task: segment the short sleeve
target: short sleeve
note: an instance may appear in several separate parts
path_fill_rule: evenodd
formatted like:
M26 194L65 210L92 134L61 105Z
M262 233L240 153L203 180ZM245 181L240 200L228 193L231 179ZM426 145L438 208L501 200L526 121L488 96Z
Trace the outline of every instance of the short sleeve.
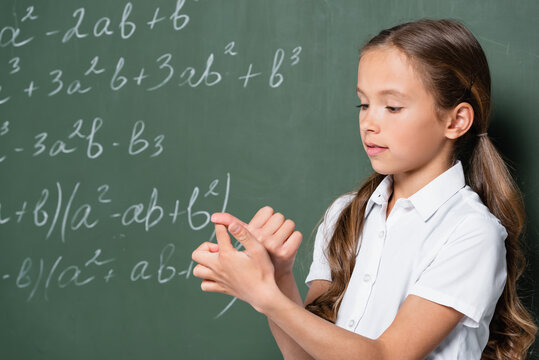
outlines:
M465 218L457 224L448 239L433 260L421 274L408 293L413 294L455 309L465 315L461 321L466 326L476 328L485 314L493 311L504 288L507 275L505 240L507 236L506 229L496 220L486 217L472 217Z
M353 195L348 194L340 196L332 204L325 212L324 219L318 227L315 239L313 255L313 260L311 264L310 269L305 281L306 284L309 288L313 280L324 280L331 281L331 272L327 258L326 253L327 246L333 234L336 222L341 212L352 199Z

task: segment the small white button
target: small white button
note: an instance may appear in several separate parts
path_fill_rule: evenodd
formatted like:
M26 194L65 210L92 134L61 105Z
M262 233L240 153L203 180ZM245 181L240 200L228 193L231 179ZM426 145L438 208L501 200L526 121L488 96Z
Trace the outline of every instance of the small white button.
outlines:
M350 320L348 324L348 325L351 329L354 325L354 320Z
M385 234L385 231L380 231L379 234L379 238L383 238Z
M371 280L371 276L369 274L365 274L363 279L365 283L366 282L369 282Z

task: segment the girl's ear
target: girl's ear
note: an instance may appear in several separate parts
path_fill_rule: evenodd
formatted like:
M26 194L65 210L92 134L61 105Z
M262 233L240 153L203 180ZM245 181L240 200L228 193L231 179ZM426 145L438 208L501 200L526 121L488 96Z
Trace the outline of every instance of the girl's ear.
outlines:
M461 136L467 132L473 123L474 117L474 113L473 108L468 102L463 102L458 105L452 110L448 113L447 126L445 132L446 137L450 139L455 139Z

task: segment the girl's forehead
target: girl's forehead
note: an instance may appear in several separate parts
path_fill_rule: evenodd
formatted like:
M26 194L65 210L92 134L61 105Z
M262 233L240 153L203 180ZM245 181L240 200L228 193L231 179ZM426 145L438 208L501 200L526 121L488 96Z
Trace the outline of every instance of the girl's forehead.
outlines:
M415 73L415 71L408 57L401 51L393 47L381 47L379 48L370 49L361 55L359 63L359 69L366 68L371 71L378 69L382 72L395 71Z
M419 87L423 88L423 84L418 73L405 54L399 50L393 47L383 47L379 48L371 49L362 54L358 66L358 91L362 93L371 92L376 92L390 88L405 93L412 92Z

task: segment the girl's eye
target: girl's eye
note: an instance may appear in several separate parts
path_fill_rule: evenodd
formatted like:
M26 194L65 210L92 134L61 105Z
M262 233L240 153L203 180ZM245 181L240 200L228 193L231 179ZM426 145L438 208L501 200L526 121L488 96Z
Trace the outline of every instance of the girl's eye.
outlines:
M356 107L362 109L360 110L365 110L367 109L369 105L367 104L358 104L360 105L356 105Z
M386 106L386 107L389 111L391 113L395 113L399 112L402 108L403 107L398 107Z

